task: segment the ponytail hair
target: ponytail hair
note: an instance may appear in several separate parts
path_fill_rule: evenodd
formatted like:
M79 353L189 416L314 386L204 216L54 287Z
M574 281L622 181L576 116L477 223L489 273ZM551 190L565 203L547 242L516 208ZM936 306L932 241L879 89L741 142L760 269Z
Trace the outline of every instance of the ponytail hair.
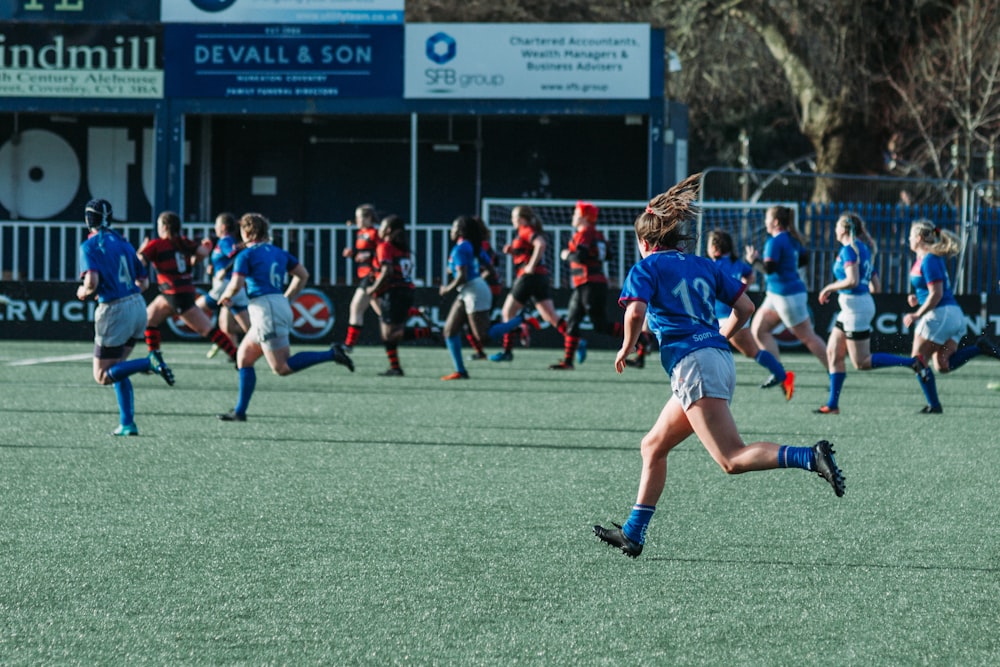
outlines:
M943 229L926 219L918 219L911 224L911 231L917 234L929 253L943 257L951 257L960 253L962 247L960 238L953 232Z

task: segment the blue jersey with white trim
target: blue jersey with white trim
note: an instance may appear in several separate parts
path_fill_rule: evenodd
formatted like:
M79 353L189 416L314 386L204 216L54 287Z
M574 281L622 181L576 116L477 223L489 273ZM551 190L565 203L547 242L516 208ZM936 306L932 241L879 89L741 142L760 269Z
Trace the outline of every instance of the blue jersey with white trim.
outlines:
M647 323L659 340L664 367L669 374L678 361L689 353L702 348L730 349L727 339L720 333L715 313L715 303L717 299L731 307L745 291L747 286L718 268L714 262L706 258L685 254L676 249L653 252L630 269L623 286L618 303L624 307L631 301L641 301L647 304Z
M243 275L246 281L246 288L250 299L270 294L283 294L286 275L299 264L299 260L288 252L268 242L249 245L237 255L233 268L233 273Z
M856 264L858 268L859 282L854 288L839 290L838 294L849 294L860 295L869 293L869 286L873 273L873 266L870 250L866 244L860 241L855 241L856 249L849 244L842 246L838 254L833 267L834 276L837 281L844 280L846 276L846 266Z
M916 261L910 270L910 282L914 289L919 304L923 304L929 296L929 284L937 282L942 282L942 296L936 307L958 304L952 292L945 259L937 255L929 253Z
M148 270L138 258L136 250L129 242L116 232L102 227L81 245L79 253L81 276L89 270L98 273L97 298L99 302L109 302L141 292L134 282L148 277Z

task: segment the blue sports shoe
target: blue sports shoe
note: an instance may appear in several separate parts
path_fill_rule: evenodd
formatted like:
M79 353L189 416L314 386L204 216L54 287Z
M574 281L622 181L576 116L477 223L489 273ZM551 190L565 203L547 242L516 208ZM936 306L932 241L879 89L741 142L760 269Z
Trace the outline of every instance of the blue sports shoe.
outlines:
M175 383L174 375L172 371L167 365L163 358L162 353L158 350L149 351L148 357L150 361L153 372L161 376L169 386L173 386Z
M577 357L579 363L584 363L587 357L587 343L586 339L580 338L577 349Z
M131 424L123 425L119 425L112 433L112 435L117 436L138 436L139 432L137 426L133 423Z
M493 354L489 357L491 361L498 362L511 362L513 359L513 355L511 351L502 351Z

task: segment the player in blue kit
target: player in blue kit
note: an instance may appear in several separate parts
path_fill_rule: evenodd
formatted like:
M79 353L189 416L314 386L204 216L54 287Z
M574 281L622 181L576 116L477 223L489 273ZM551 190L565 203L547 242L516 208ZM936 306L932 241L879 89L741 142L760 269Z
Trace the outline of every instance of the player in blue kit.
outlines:
M444 327L445 342L456 371L440 378L445 381L468 379L469 375L462 360L462 329L467 324L472 337L481 342L486 338L492 301L492 293L480 270L480 259L482 244L481 232L483 227L477 219L469 216L460 216L453 221L450 236L455 243L449 255L447 271L451 279L439 287L439 294L444 297L455 291L456 295L449 311Z
M119 436L138 436L138 429L134 421L134 393L129 377L137 373L156 372L170 385L174 385L174 376L158 351L151 352L143 358L127 361L136 341L143 341L146 324L146 305L141 293L148 285L148 274L134 247L118 233L110 229L112 210L110 203L102 199L88 201L85 210L85 222L92 233L80 247L79 260L83 283L77 288L77 297L83 301L96 297L99 303L95 315L95 345L93 375L96 382L102 385L114 384L120 412L120 424L113 434Z
M838 497L844 495L844 477L835 462L833 446L824 439L812 446L795 447L769 442L744 443L729 408L735 386L735 368L728 340L751 317L755 306L745 293L746 285L719 270L710 259L686 254L679 247L692 238L684 228L698 215L693 203L697 196L701 174L695 174L653 199L634 224L642 260L630 269L618 301L625 309L625 339L615 358L615 369L620 374L626 366L625 360L635 344L645 320L659 339L661 363L670 377L672 394L649 433L641 441L642 469L636 502L626 523L609 529L596 524L593 529L598 538L633 558L641 554L647 529L666 482L667 454L694 432L724 472L731 474L793 466L817 473L829 483ZM720 327L715 315L715 299L731 304L732 312Z
M903 315L903 324L914 331L911 357L884 354L872 356L884 365L910 366L916 372L928 404L919 411L927 415L944 412L937 394L935 378L926 360L933 358L934 367L941 373L952 372L980 353L1000 359L1000 350L985 334L973 344L958 350L958 343L966 332L965 318L951 288L946 259L957 255L961 250L961 242L956 234L940 228L929 220L919 219L911 224L908 240L910 249L917 255L910 271L910 283L914 290L908 297L908 304L917 310Z
M237 357L239 380L238 400L233 410L217 415L220 420L244 422L249 404L256 385L255 362L264 355L273 372L283 377L322 362L332 361L354 371L354 365L339 343L333 343L327 351L300 352L291 356L289 338L292 328L293 317L291 302L301 290L309 278L309 273L293 255L270 243L268 218L258 213L247 213L240 218L240 226L246 247L236 256L231 280L219 299L220 304L229 305L234 296L246 288L250 300L248 308L251 326L239 347ZM284 287L285 275L292 276L288 286Z
M806 257L804 243L795 226L792 210L783 206L772 206L766 211L765 224L769 237L765 244L761 262L765 276L767 294L754 315L751 325L751 330L758 345L769 352L776 358L780 358L778 346L772 331L782 324L822 363L823 367L827 368L827 355L825 342L815 333L808 308L806 285L798 273L799 267L805 264ZM766 388L782 384L778 377L772 375L760 387Z
M778 381L782 386L786 400L790 400L794 394L794 373L787 371L778 359L765 349L758 346L746 324L730 337L729 343L745 356L755 361L770 372L770 377ZM736 254L731 236L723 230L717 229L709 233L707 245L710 257L714 260L718 268L728 275L749 285L753 278L755 271L752 265L740 259ZM716 316L719 322L725 321L733 309L724 302L716 300Z
M247 312L248 299L244 291L234 296L229 307L223 307L217 301L229 283L231 270L236 255L243 247L236 219L231 213L223 212L216 216L214 228L217 239L209 257L212 280L211 292L199 296L196 302L209 316L217 312L219 328L237 344L242 336L249 328L250 324ZM207 356L211 359L220 349L217 344L213 344Z

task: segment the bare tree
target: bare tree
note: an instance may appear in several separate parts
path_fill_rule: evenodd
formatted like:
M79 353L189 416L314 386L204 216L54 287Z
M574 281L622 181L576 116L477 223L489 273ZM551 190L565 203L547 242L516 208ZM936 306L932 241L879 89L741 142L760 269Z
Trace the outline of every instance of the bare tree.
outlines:
M939 178L957 179L969 183L978 172L976 161L997 150L1000 132L1000 17L995 0L961 0L960 2L941 3L948 11L942 20L918 26L917 38L901 55L896 69L887 72L886 79L900 101L891 118L897 129L892 146L897 171L923 173Z

